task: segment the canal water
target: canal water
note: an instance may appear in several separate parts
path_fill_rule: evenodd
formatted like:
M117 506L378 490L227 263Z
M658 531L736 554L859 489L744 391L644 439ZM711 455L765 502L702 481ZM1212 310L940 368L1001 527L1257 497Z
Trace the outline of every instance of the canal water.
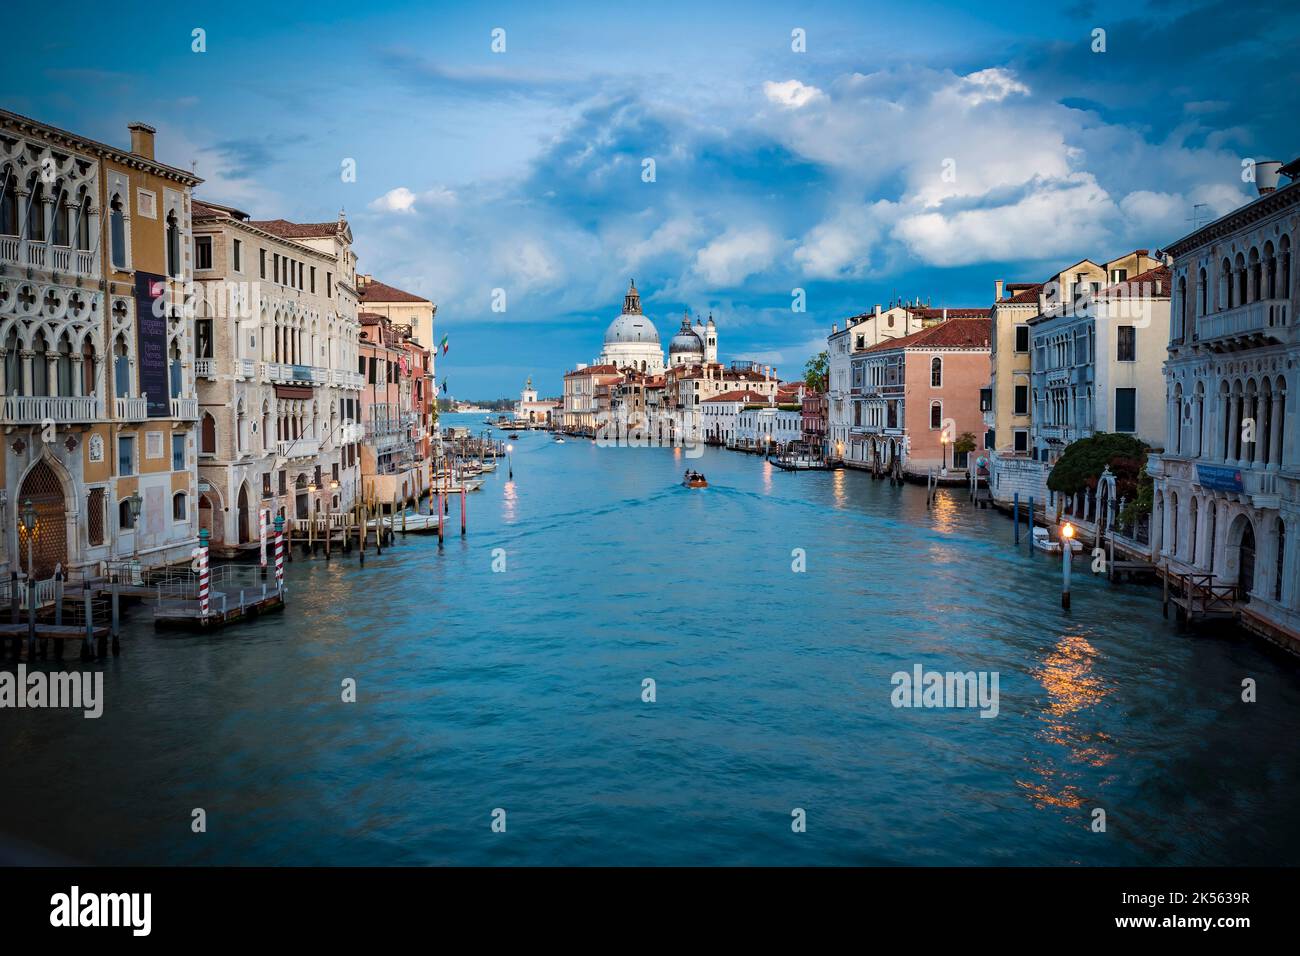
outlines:
M751 456L711 450L693 460L672 449L613 449L526 433L514 444L512 482L503 470L470 498L468 537L408 537L378 557L293 562L287 613L212 636L159 635L138 609L124 632L122 656L103 663L105 710L97 721L64 711L0 710L0 831L9 858L156 864L1293 864L1300 859L1299 673L1292 662L1252 641L1226 635L1181 635L1161 617L1158 590L1110 587L1076 559L1071 613L1059 608L1060 560L1012 548L1010 521L948 492L928 511L921 487L892 488L857 472L786 474ZM998 673L998 710L893 707L891 675L923 670ZM706 472L710 488L690 491L679 483L688 465ZM1243 679L1256 682L1257 703L1241 701ZM194 809L206 811L206 833L191 832ZM356 680L356 703L341 700L344 679ZM505 833L492 831L495 809L505 810Z

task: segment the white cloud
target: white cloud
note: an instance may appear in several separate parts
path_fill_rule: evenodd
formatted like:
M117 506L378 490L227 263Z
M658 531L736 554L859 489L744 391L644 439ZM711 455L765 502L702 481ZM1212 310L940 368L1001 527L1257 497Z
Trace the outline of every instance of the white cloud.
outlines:
M713 287L723 288L735 286L751 275L767 268L774 260L779 244L777 236L764 225L755 224L745 227L734 227L717 237L697 253L694 266L695 272Z
M444 187L438 187L420 194L415 193L405 186L399 186L389 191L369 204L369 208L381 212L414 213L417 205L448 205L454 203L457 198L455 193Z
M1030 91L1029 87L1017 80L1011 71L1003 68L989 68L971 73L961 78L959 83L952 90L969 106L978 106L985 103L999 103L1014 94L1028 95Z
M768 81L763 84L763 91L768 100L784 108L793 110L801 108L813 101L824 98L825 94L815 86L807 85L797 80L792 79L787 81L779 82Z
M1115 218L1116 205L1091 174L1076 174L1063 182L1042 182L1013 202L992 207L961 210L952 214L920 212L902 217L894 228L894 235L908 246L910 251L933 265L956 266L985 261L1009 261L1067 256L1081 247L1102 247Z

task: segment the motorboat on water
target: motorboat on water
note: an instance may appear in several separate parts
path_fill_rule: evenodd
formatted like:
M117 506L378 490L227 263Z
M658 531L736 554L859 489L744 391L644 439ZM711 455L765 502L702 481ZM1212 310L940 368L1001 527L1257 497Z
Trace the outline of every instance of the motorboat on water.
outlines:
M561 444L565 443L565 439L557 434L554 439L554 443Z
M1044 527L1033 527L1031 539L1034 548L1052 554L1061 554L1061 541L1052 540L1048 529ZM1082 543L1075 538L1071 538L1070 543L1072 553L1079 553L1082 549Z
M688 471L684 476L682 484L688 488L708 488L708 482L703 474L696 472Z

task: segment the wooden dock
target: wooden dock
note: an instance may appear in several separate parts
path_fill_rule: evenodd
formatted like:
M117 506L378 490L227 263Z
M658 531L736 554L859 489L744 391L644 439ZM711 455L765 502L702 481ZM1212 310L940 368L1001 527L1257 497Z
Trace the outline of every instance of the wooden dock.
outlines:
M201 614L196 601L163 603L156 607L154 613L154 624L157 629L170 630L209 631L244 622L264 614L282 611L285 606L284 593L272 587L267 594L248 601L243 595L230 596L222 592L213 592L211 606L207 615ZM238 598L232 602L231 597Z

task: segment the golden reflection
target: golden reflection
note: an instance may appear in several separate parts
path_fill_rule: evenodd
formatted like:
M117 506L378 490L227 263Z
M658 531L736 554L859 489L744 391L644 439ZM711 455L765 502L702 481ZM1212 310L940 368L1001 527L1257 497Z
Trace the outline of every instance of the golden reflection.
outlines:
M764 459L762 467L763 488L765 493L771 493L772 489L772 479L775 471L775 467L769 459Z
M845 470L841 468L832 471L832 487L834 499L836 507L845 507L848 498L845 474Z
M936 495L932 508L932 512L935 529L941 532L952 532L956 530L958 512L959 510L953 497L948 495Z
M517 517L517 506L518 500L516 486L514 480L508 480L503 487L503 518L506 523L513 523Z
M1043 725L1036 736L1066 749L1068 761L1103 767L1115 757L1110 736L1084 728L1093 709L1111 692L1104 681L1093 671L1099 653L1084 636L1064 635L1033 673L1048 695L1047 705L1039 717ZM1075 785L1065 782L1066 773L1051 762L1040 762L1033 765L1031 776L1040 779L1017 782L1017 786L1026 791L1036 806L1078 808L1083 798Z

